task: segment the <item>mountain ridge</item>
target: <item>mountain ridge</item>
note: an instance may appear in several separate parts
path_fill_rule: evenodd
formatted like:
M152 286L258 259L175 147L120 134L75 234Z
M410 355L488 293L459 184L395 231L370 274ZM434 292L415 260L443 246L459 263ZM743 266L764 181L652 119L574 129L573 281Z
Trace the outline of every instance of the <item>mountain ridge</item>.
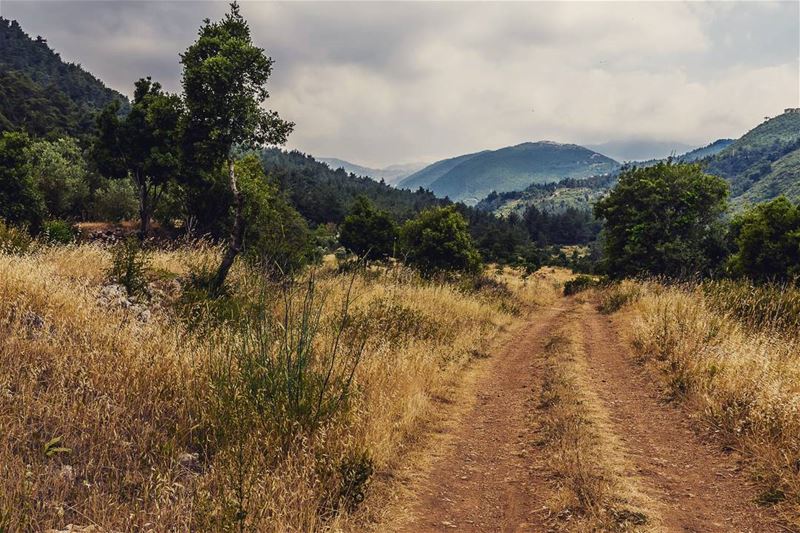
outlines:
M41 135L53 131L73 135L86 134L94 126L93 114L115 100L126 106L128 102L127 97L108 87L99 79L78 64L65 62L58 53L49 47L46 39L39 37L33 39L25 32L17 21L0 17L0 97L0 130L24 130L34 135Z
M488 150L438 161L400 182L399 187L411 188L418 186L428 188L438 196L473 205L492 192L505 192L522 189L534 183L551 183L567 178L584 178L609 172L621 167L618 162L604 155L576 144L563 143L545 140L524 142L495 150Z

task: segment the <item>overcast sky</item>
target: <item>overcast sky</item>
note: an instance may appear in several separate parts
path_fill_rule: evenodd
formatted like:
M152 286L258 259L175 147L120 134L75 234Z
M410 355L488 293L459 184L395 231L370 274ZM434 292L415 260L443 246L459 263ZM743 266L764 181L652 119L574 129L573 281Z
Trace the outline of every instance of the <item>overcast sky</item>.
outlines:
M288 146L319 156L337 157L369 166L430 160L539 139L595 145L610 142L663 142L669 145L702 145L721 137L736 137L787 107L800 107L800 5L799 1L686 3L670 2L406 3L279 3L243 0L242 12L251 24L254 40L276 60L268 106L297 124ZM64 59L77 62L117 90L130 95L134 79L150 74L170 90L179 90L180 70L178 56L193 40L204 17L219 18L227 8L226 3L182 1L77 1L0 0L0 15L18 20L31 36L42 35Z

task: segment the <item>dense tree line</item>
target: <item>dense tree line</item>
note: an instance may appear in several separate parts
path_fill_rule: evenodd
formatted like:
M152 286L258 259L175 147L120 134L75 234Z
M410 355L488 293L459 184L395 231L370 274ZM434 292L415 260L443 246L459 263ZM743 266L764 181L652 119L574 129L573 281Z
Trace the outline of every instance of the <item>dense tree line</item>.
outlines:
M113 91L101 90L78 66L54 67L58 59L43 41L19 49L13 36L21 31L14 23L0 22L0 47L35 58L46 66L34 79L22 70L0 69L1 90L12 98L0 101L0 214L4 222L43 234L69 227L58 220L120 220L138 217L140 238L148 237L154 219L167 231L201 233L226 244L222 263L208 283L219 291L234 260L240 256L285 274L339 245L366 259L402 258L428 274L453 270L476 272L482 262L520 265L532 270L542 264L560 264L588 272L601 269L613 277L655 275L684 278L699 275L747 276L758 280L791 280L800 275L800 208L784 198L761 204L726 222L728 184L707 171L726 172L761 168L753 161L770 160L798 145L774 143L699 165L668 161L641 168L625 168L619 174L533 186L520 193L491 194L477 209L435 198L428 190L407 191L331 168L300 152L278 149L294 126L263 107L273 61L252 43L249 28L235 4L220 22L205 21L196 40L180 57L184 68L182 94L169 94L148 77L135 82L133 102L121 102ZM566 187L603 190L619 182L591 211L571 207L551 213L531 205L520 215L497 217L486 210L496 203ZM588 246L588 252L562 251L568 245ZM89 110L102 101L108 104L98 115ZM28 95L21 108L8 104ZM75 82L76 87L66 92L58 87ZM23 65L17 56L11 63Z
M667 161L648 168L635 168L622 173L617 186L595 208L596 215L605 222L603 237L605 251L604 266L606 273L615 278L652 275L682 279L700 276L745 276L756 281L798 281L800 275L800 207L783 197L752 206L729 222L724 219L729 191L728 183L721 178L705 173L700 164L681 164Z
M776 140L767 145L758 146L727 152L722 156L715 156L701 160L706 171L712 174L724 177L730 182L732 195L736 196L744 192L766 175L772 171L772 163L787 154L800 148L800 140L786 143Z

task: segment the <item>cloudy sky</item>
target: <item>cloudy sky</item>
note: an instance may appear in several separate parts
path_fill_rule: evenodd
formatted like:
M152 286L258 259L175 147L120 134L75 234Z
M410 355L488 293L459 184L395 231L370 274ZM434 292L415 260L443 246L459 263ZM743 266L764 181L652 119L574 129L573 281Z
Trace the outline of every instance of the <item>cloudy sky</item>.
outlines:
M663 2L409 3L271 2L242 0L242 12L250 21L254 38L276 61L269 106L297 124L288 146L319 156L337 157L370 166L425 161L528 141L545 140L605 146L613 157L641 157L707 143L721 137L736 137L787 107L800 107L800 2ZM227 9L226 3L182 1L76 1L0 0L1 16L17 19L29 35L42 35L66 60L78 62L117 90L130 95L134 79L150 74L171 90L179 90L180 68L178 56L193 40L204 17L217 18Z

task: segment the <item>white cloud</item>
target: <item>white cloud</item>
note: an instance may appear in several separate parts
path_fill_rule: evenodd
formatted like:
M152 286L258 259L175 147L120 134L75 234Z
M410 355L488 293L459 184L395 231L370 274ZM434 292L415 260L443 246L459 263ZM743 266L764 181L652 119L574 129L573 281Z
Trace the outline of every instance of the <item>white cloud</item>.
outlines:
M557 2L525 3L289 3L244 2L242 10L250 21L256 41L277 59L269 106L297 123L289 145L317 155L339 157L370 165L433 159L530 140L546 139L583 143L638 139L703 144L720 137L738 136L767 116L799 103L800 22L797 3ZM119 89L128 90L134 78L150 72L171 89L179 88L177 56L193 39L202 18L219 16L225 5L214 3L59 3L73 10L59 12L52 2L6 2L7 17L19 13L22 26L51 37L51 43L82 63ZM81 20L89 9L105 23L97 25Z

